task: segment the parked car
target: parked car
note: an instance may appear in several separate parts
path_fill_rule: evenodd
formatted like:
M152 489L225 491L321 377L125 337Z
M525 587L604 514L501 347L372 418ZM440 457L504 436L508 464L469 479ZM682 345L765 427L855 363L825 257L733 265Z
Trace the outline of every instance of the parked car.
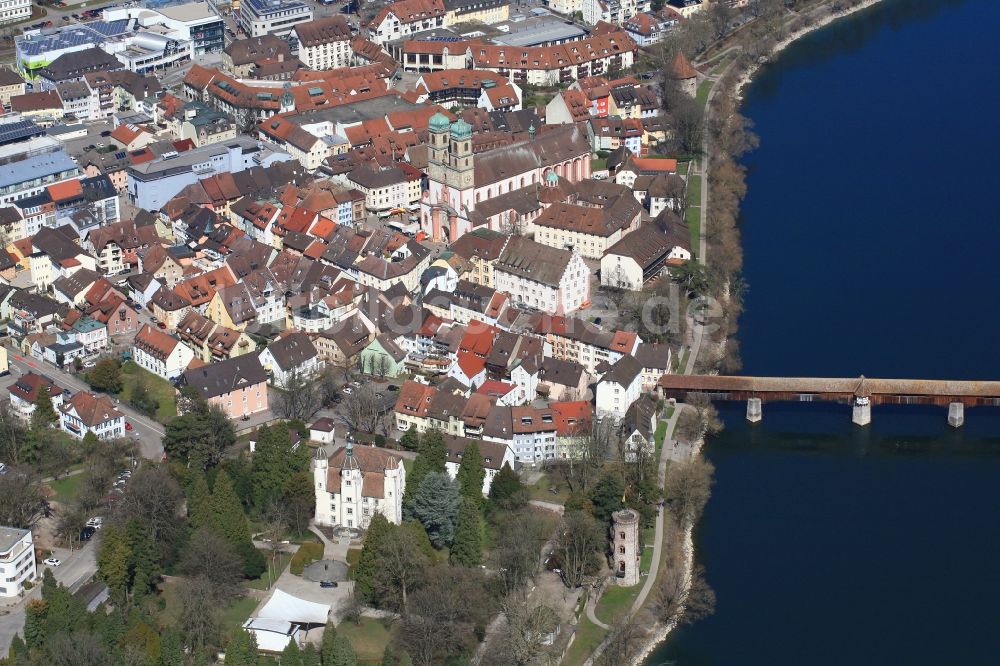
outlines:
M127 431L131 431L133 428L132 424L130 422L126 421L125 424L125 430Z
M353 388L349 386L346 387L342 389L342 391L345 395L351 395L353 392Z
M7 467L5 463L0 462L0 475L3 475L7 473Z
M391 392L395 392L399 391L399 386L392 384L391 384L387 386L387 390Z
M80 541L89 541L92 537L96 530L92 527L85 527L80 534Z
M53 567L57 567L61 565L61 560L51 557L44 560L42 564Z
M166 324L163 322L158 322L157 324L158 328L162 329L166 329Z
M89 527L96 529L100 529L103 525L103 518L99 516L95 516L88 520L86 524L88 528Z
M321 588L337 588L339 584L335 581L321 581L320 584Z

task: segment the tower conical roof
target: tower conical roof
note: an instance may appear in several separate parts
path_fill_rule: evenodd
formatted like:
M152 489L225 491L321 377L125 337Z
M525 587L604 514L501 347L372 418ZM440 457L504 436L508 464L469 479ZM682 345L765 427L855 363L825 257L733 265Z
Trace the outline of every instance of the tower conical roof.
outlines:
M669 78L676 80L683 80L698 77L698 72L693 67L682 52L678 51L673 61L667 71Z

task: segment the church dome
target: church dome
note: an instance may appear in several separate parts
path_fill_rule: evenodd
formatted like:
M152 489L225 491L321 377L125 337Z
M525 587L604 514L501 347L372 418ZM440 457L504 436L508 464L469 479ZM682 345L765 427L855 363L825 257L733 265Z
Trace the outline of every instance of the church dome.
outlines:
M472 126L463 120L460 120L451 125L451 136L455 139L462 139L471 137L472 131Z
M450 122L447 116L440 112L436 112L429 120L429 129L432 131L447 131L449 127Z

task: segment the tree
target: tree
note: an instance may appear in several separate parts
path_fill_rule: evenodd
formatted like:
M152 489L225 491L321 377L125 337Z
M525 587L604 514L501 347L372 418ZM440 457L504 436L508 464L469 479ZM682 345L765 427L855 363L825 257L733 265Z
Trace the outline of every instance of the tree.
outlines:
M47 507L47 503L42 494L41 485L36 475L27 469L18 467L9 469L6 474L0 475L0 525L24 529L31 528L37 520L43 516Z
M325 625L322 637L320 652L321 663L326 666L332 662L334 651L334 645L337 634L335 627L331 622Z
M340 421L353 430L373 434L377 431L382 415L379 409L380 402L375 396L375 391L371 384L365 384L353 390L350 394L344 396L340 412Z
M315 509L315 492L313 488L313 479L309 472L301 471L296 473L287 480L283 490L282 503L289 521L289 526L298 534L304 534L307 530Z
M257 432L257 439L252 466L252 475L254 490L254 503L259 508L266 506L269 502L281 499L287 483L292 476L309 469L309 449L302 445L293 451L288 427L282 423L271 427L262 425Z
M10 466L30 462L30 452L34 444L33 438L26 432L23 422L11 412L9 403L2 403L0 407L0 459Z
M463 452L456 478L461 496L474 500L478 503L482 500L483 495L482 491L485 475L485 470L483 460L478 444L475 440L470 440Z
M121 612L125 612L125 608L128 597L130 550L127 537L123 529L114 525L109 525L103 532L100 549L97 558L98 574L108 587L112 601Z
M607 472L601 478L591 491L590 497L593 507L593 515L602 523L609 523L612 513L624 508L623 498L625 490L621 477L617 473Z
M38 388L34 409L31 418L31 426L32 430L39 430L50 427L56 424L59 420L54 408L48 387L43 385Z
M399 441L400 445L405 449L409 451L414 451L418 450L420 442L420 438L416 428L412 427L404 431Z
M255 635L242 629L237 629L226 646L225 653L225 663L229 666L257 666L259 659L257 643Z
M172 627L167 627L162 634L159 666L184 666L185 661L184 656L184 647L179 633Z
M140 521L145 528L152 545L158 549L161 557L172 551L173 547L180 538L183 527L179 513L184 495L179 485L164 467L144 465L134 473L116 505L114 513L114 519L123 525L132 521Z
M202 470L195 470L194 481L191 485L188 493L187 508L188 525L194 530L211 525L213 520L211 500L211 492L208 486L207 478Z
M122 390L123 384L121 368L117 360L110 358L105 358L97 362L97 364L84 376L90 387L96 390L114 394L118 393Z
M182 581L178 589L181 611L179 621L181 632L192 652L199 652L217 641L221 630L219 599L215 582L200 575ZM218 542L225 547L224 542Z
M454 540L450 553L450 558L453 563L463 566L470 567L479 566L482 556L482 524L478 501L466 497L461 497Z
M302 656L297 641L291 640L289 642L281 653L280 662L283 666L302 666Z
M531 600L526 593L517 593L505 597L501 605L501 610L506 621L500 631L489 644L486 654L485 666L531 666L535 664L547 663L549 658L555 655L554 646L548 644L545 638L559 627L559 617L551 607Z
M396 609L404 615L408 613L408 597L411 592L419 587L424 577L428 561L428 557L422 548L420 540L411 523L395 527L389 530L382 542L378 552L378 568L375 579L375 592L382 606Z
M320 406L322 401L322 393L318 390L315 382L309 382L296 368L290 372L281 390L277 391L277 397L274 403L274 412L281 418L292 420L306 420L312 417Z
M675 462L669 466L665 483L666 503L678 524L685 526L696 523L711 495L711 487L713 483L714 466L704 458L698 457L687 463Z
M428 536L435 547L440 548L453 542L459 501L459 491L457 486L445 472L431 472L424 477L414 498L413 513L427 531Z
M311 643L307 643L303 650L302 649L301 660L302 666L320 666L321 663L319 654L315 646Z
M148 415L154 416L159 406L159 403L148 390L147 382L141 373L137 375L137 379L128 402L138 410Z
M496 571L504 596L509 595L522 588L534 577L539 567L541 550L550 537L551 528L525 507L519 511L498 513L491 520L494 524L494 544L491 550L491 568Z
M182 573L193 581L197 581L208 588L212 598L220 605L242 595L243 591L240 584L243 564L233 545L217 534L205 528L201 528L193 534L182 556L178 568Z
M194 399L184 398L191 401L190 408L181 415L171 419L167 425L163 441L164 449L169 456L178 458L194 466L205 468L213 467L218 464L224 451L236 442L235 430L231 421L217 405L211 405L199 398Z
M324 666L353 666L357 666L357 656L352 645L347 637L339 634L333 639L329 662L324 661Z
M376 576L378 572L378 559L387 535L392 528L385 516L380 513L375 513L370 522L364 538L362 549L357 562L352 572L355 583L355 594L365 602L371 604L375 602L374 593Z
M528 493L527 489L507 462L492 480L489 493L489 498L497 507L507 510L514 510L527 504L528 498Z
M572 589L580 586L586 577L594 574L599 567L598 553L602 551L606 540L601 526L592 518L580 512L567 513L560 526L554 551L559 557L562 564L562 576L566 585Z
M425 432L419 439L418 453L411 470L407 475L403 501L404 515L408 518L415 518L414 509L415 496L425 476L432 472L446 473L446 464L447 456L442 433L434 428Z
M608 632L607 643L604 649L594 662L595 666L625 666L635 661L642 644L645 634L634 616L627 615L615 621Z

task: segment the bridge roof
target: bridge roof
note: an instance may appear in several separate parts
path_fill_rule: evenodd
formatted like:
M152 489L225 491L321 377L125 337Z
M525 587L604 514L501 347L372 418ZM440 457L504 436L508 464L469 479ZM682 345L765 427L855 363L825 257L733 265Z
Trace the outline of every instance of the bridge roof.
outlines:
M771 393L831 394L942 396L993 397L1000 396L1000 381L924 380L903 379L845 378L779 377L754 377L711 375L686 375L666 374L659 381L659 387L668 390L684 390L696 392L748 392Z

